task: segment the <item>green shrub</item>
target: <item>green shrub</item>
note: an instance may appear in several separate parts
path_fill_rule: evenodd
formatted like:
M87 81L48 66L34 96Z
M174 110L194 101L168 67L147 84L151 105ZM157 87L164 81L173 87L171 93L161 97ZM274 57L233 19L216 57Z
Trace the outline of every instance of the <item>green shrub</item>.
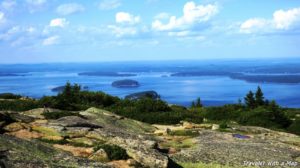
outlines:
M40 107L38 101L29 99L25 100L22 100L16 99L14 100L0 100L0 111L3 110L20 111L25 111Z
M82 116L77 112L61 111L57 111L53 112L45 112L41 114L47 119L58 119L62 117L69 116Z
M221 122L220 127L220 129L224 129L228 128L227 122L226 121L222 121L224 122Z
M293 121L293 123L289 126L287 130L292 133L300 135L300 119L295 119L297 120Z
M290 125L290 121L280 109L270 109L263 107L258 107L258 108L248 111L243 112L245 113L241 113L241 115L238 120L239 123L244 125L248 125L259 126L269 128L286 128Z
M226 120L224 121L231 120L236 120L240 115L243 111L243 107L242 109L241 106L237 105L223 105L225 106L215 107L208 107L204 109L201 113L203 117L209 119L207 120L216 121L221 121Z
M129 157L126 152L126 150L116 145L101 144L103 145L98 145L94 147L94 151L98 151L99 149L103 149L107 154L109 159L112 160L125 160L129 158Z
M63 110L75 111L80 110L85 110L91 107L96 107L101 108L110 106L117 103L120 99L116 97L106 94L102 92L98 92L82 91L80 86L76 84L72 85L68 83L64 86L64 90L56 96L46 96L40 99L39 102L40 106L45 107L43 106L55 108Z
M11 93L1 93L0 95L0 99L20 99L22 96Z

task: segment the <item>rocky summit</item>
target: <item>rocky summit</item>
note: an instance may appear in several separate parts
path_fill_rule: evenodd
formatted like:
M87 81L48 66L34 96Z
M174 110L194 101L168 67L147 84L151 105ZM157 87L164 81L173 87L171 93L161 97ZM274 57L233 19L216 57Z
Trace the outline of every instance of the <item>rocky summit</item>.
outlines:
M287 163L282 165L275 165L275 167L290 167L290 163L299 167L300 155L300 137L296 135L267 129L259 127L232 125L225 129L215 129L217 125L208 123L202 124L196 124L188 122L183 122L177 125L152 125L117 115L108 111L95 108L77 112L69 112L52 109L45 109L42 108L21 112L4 111L0 112L1 133L0 138L0 166L6 168L73 167L122 168L147 167L151 168L196 167L238 167L251 165L259 161L274 163ZM48 117L58 112L72 114L58 117Z

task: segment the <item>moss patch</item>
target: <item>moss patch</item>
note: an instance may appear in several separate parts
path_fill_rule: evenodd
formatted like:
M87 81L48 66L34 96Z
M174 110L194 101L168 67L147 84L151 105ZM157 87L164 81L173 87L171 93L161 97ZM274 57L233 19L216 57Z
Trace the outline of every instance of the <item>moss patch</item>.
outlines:
M57 131L54 129L48 127L38 126L33 126L32 129L34 131L36 131L43 134L50 136L61 136L61 134Z
M175 131L171 131L169 134L169 135L176 136L184 136L195 137L199 136L199 132L196 130L173 130Z
M188 148L196 147L195 146L195 144L193 139L191 138L174 138L169 140L168 140L160 144L161 147L164 148L175 148L177 150Z

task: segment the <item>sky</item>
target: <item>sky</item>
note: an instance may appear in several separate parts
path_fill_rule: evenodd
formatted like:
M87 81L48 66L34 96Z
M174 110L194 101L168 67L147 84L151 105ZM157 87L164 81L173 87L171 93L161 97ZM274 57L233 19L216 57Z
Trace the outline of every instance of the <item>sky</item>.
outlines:
M0 0L0 63L36 63L59 62L90 62L113 61L154 60L183 60L222 59L277 58L281 59L294 58L300 58L300 0L194 0L190 1L180 0L46 0Z

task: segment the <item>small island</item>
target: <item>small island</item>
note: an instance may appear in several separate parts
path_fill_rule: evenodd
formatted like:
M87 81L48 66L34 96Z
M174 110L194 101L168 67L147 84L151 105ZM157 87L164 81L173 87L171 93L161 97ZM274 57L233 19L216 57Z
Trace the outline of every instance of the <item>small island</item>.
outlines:
M58 92L59 93L64 91L65 87L66 86L57 86L59 87L52 88L51 91L54 92ZM87 90L90 88L87 86L83 86L83 88L82 86L83 90Z
M159 99L160 97L158 93L154 91L145 91L141 92L135 93L125 96L125 99L136 100L144 98Z
M136 74L128 73L111 72L110 72L81 72L83 73L78 73L79 76L96 76L111 77L127 77L136 76Z
M10 73L1 73L0 71L0 77L15 77L24 76L28 76L24 74Z
M135 88L140 86L139 82L134 80L129 79L125 79L123 80L118 80L113 82L112 85L113 87L120 88Z

